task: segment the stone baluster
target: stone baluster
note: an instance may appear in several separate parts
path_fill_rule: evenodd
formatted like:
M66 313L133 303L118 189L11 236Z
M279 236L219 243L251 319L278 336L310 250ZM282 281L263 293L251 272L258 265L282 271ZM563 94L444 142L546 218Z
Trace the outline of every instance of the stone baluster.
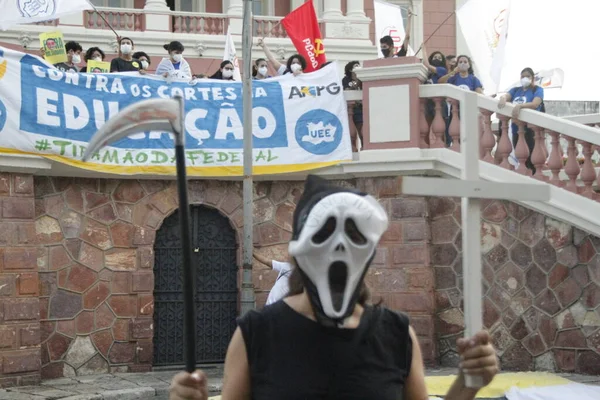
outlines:
M443 118L443 111L442 102L445 101L443 98L437 97L433 99L435 103L435 114L432 125L432 134L430 138L430 148L445 148L445 134L446 124Z
M548 161L548 166L552 173L552 177L551 177L549 182L556 186L561 187L563 186L562 182L560 179L560 171L562 170L563 166L560 143L560 134L551 130L549 133L552 139L551 143L552 147Z
M539 127L531 127L534 131L535 144L531 156L531 161L534 166L536 170L533 177L540 180L546 181L547 179L543 173L544 166L546 162L546 156L544 151L545 147L544 133L545 133L544 129Z
M567 155L567 162L565 168L565 172L569 178L565 188L570 191L574 193L578 193L578 189L576 180L580 172L580 168L577 159L577 153L578 153L575 141L575 139L567 136L566 138L568 142Z
M585 185L581 194L586 197L592 199L595 197L595 193L592 187L597 177L596 172L593 165L592 156L593 155L592 144L588 142L582 142L583 149L584 161L581 172L581 179Z
M425 115L426 111L426 105L428 99L422 98L420 100L420 114L419 118L420 138L420 148L429 148L429 135L431 127L427 120Z
M459 104L458 100L453 99L449 99L451 109L452 119L450 123L448 131L451 138L452 138L452 142L451 149L458 152L460 151L460 123L459 108Z
M509 162L509 157L513 149L509 136L508 132L509 122L509 117L502 115L498 115L501 122L501 127L500 136L496 152L499 156L497 157L501 160L499 165L506 169L513 169L513 166Z
M181 33L182 25L182 16L175 16L175 18L174 29L175 33Z
M492 111L482 109L481 111L483 126L483 133L481 139L481 146L483 151L483 155L482 160L490 163L494 163L494 158L491 154L492 151L496 142L494 135L492 132L491 119Z
M529 149L526 142L525 137L525 123L521 121L515 121L518 128L518 132L519 138L515 150L515 155L519 162L519 166L515 171L521 174L530 176L531 172L526 166L526 162L530 155Z

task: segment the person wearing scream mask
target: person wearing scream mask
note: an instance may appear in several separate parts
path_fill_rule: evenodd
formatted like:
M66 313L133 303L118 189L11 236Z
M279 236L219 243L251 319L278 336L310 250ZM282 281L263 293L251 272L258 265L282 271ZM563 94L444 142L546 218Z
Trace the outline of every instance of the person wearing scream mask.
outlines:
M84 59L86 63L86 66L82 67L80 71L82 73L88 72L87 71L87 64L90 60L100 62L104 61L105 57L105 53L98 47L90 47L86 52Z
M480 94L483 94L483 88L481 82L474 74L471 60L467 55L462 55L457 58L457 67L447 74L438 79L438 83L445 83L452 84L466 90L474 91Z
M169 58L163 58L156 69L156 75L160 75L166 78L192 79L192 72L189 64L183 57L183 53L185 49L182 43L178 41L173 41L163 47L169 52Z
M53 65L58 69L65 72L79 72L78 64L80 64L82 60L81 59L82 46L77 42L73 41L70 41L65 44L65 48L67 53L67 62L60 63Z
M110 72L132 72L141 70L141 65L138 59L133 58L134 48L134 44L133 40L127 37L123 37L118 40L119 46L119 56L111 61Z
M147 71L149 68L151 64L151 60L150 56L146 53L142 51L139 51L134 53L132 57L135 59L139 60L141 67L140 73L142 71Z
M234 72L234 66L231 61L227 60L223 60L225 61L221 62L219 70L209 77L211 79L229 80L233 81L235 79L233 78Z
M275 69L277 71L277 75L283 75L291 73L296 76L302 73L306 69L307 65L305 58L299 54L295 54L288 58L286 64L283 64L275 57L262 38L259 37L258 44L263 50L267 58L271 64Z
M521 109L528 109L538 111L543 111L543 106L544 92L543 88L535 84L535 76L534 71L530 68L525 68L521 73L521 86L513 88L499 99L498 108L502 110L508 101L515 104L512 113L513 119L518 119ZM535 175L536 169L531 161L531 156L535 143L535 135L533 130L526 126L524 136L529 149L530 154L526 161L526 165ZM515 149L519 139L518 126L513 122L511 126L512 131L513 145Z
M253 66L253 74L252 72L253 79L258 80L266 79L271 77L268 72L268 65L267 61L263 58L258 58L255 62Z
M424 368L419 342L407 315L371 303L364 280L381 238L389 224L385 208L373 197L354 189L334 186L318 176L308 176L303 193L293 214L292 237L287 250L294 265L290 279L290 291L287 297L258 311L250 311L240 318L226 354L221 400L325 399L364 400L420 400L428 398L424 377ZM445 400L470 400L475 398L478 390L466 388L463 372L482 377L483 383L488 385L498 371L498 361L488 332L479 332L473 338L458 339L458 352L462 358L461 371L446 396ZM172 380L169 400L207 399L207 380L201 370L192 373L178 373Z

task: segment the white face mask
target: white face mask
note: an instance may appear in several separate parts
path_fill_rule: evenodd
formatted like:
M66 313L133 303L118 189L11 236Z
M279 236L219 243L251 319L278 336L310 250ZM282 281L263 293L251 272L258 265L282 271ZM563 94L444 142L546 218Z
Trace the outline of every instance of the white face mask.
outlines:
M232 70L224 69L222 72L222 76L227 79L231 78L233 76L233 72Z
M266 77L268 72L268 68L263 66L263 67L258 68L258 72L261 76Z
M141 61L142 69L146 69L150 66L149 65L148 61L143 60Z
M93 61L100 62L102 61L102 57L98 56L97 56L93 58Z
M357 72L355 71L359 70L363 68L359 65L358 65L353 68L353 72Z
M302 70L302 68L300 64L292 64L290 68L293 73L294 73L298 72Z
M527 86L528 88L531 84L531 79L527 77L523 77L522 79L521 77L521 85L526 88Z
M81 63L81 59L80 55L76 54L73 54L72 57L72 62L73 64L77 64Z
M458 64L458 69L463 72L467 72L469 69L469 64L467 63L462 63Z
M180 54L175 53L173 54L172 55L172 59L177 63L181 61L182 59L182 55Z
M300 214L298 221L304 221L297 238L289 242L289 253L296 261L301 270L315 287L319 298L315 298L314 290L308 292L314 308L316 304L325 316L338 323L351 314L356 303L355 292L359 290L370 261L374 255L378 242L388 226L388 218L384 209L374 197L348 192L338 192L329 195L318 201L306 216Z
M129 44L122 44L121 47L121 52L124 54L129 54L132 50L132 46Z

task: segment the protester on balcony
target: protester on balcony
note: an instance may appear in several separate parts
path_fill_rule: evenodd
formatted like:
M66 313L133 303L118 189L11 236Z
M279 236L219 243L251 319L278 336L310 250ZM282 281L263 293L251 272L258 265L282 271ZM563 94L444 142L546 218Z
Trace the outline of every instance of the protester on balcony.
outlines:
M267 61L263 58L258 58L253 65L253 69L252 73L253 79L257 80L268 79L266 78L271 78L268 71L268 65Z
M229 80L232 81L235 79L233 78L234 72L234 66L232 62L228 60L223 60L225 61L221 62L219 70L209 77L211 79Z
M455 69L457 65L457 60L455 55L447 55L446 58L446 67L447 71L451 71Z
M86 63L86 66L82 67L80 71L82 73L88 72L87 71L87 63L91 60L100 62L104 61L105 57L105 53L98 47L90 47L86 52L84 59Z
M183 57L183 53L185 49L182 43L178 41L173 41L168 44L163 46L169 53L169 57L162 59L156 70L156 75L160 75L166 78L192 79L192 73L190 65Z
M412 20L413 14L412 10L408 10L408 20L407 25L405 29L405 36L400 50L396 53L393 52L395 47L393 38L391 36L387 35L380 38L380 47L383 58L395 58L402 57L407 55L410 39L410 34L412 27Z
M118 40L119 46L119 56L111 61L110 72L133 72L141 70L141 65L139 61L133 57L134 50L135 46L133 40L127 37L123 37Z
M79 72L79 68L77 65L81 63L81 58L82 46L78 42L70 41L65 44L65 49L67 53L67 62L60 63L53 65L58 69L65 72Z
M467 55L462 55L457 58L457 67L449 73L439 78L438 83L445 83L452 84L466 90L474 91L480 94L483 94L483 88L480 81L474 74L471 60Z
M380 304L373 305L365 281L369 267L376 254L376 249L389 224L387 213L383 206L373 197L354 189L333 186L322 178L309 176L293 215L292 234L288 249L293 265L290 281L290 292L283 300L257 311L250 311L240 318L226 355L222 393L222 400L338 399L351 400L422 400L428 398L423 360L418 338L406 314L390 310ZM483 331L470 338L458 338L457 349L461 358L459 373L445 400L473 400L479 390L467 388L464 379L465 374L481 377L483 385L488 385L498 371L498 360L488 332ZM207 377L199 370L191 374L184 371L173 377L169 400L207 399Z
M290 263L273 260L267 258L255 251L253 254L254 258L262 264L279 273L275 282L267 298L265 305L270 305L282 299L289 294L289 279L292 270L292 266Z
M535 84L535 76L534 71L530 68L524 68L521 73L521 86L513 88L499 99L498 108L503 109L508 101L515 105L512 112L513 122L511 126L512 134L512 141L515 149L519 139L518 127L514 120L519 118L520 111L523 109L528 109L542 112L546 112L543 104L544 94L544 89ZM525 140L529 149L529 156L526 161L526 167L531 170L534 175L537 170L531 161L531 155L533 151L535 143L535 134L533 130L526 125L524 134Z
M356 77L356 71L361 68L359 61L352 61L347 63L344 69L344 77L342 80L343 90L362 90L362 82ZM358 136L360 139L360 149L356 143L353 144L353 151L362 150L363 140L362 132L363 124L363 105L361 101L356 101L352 108L352 117ZM354 142L356 138L354 135L351 135Z
M151 60L150 56L146 53L142 51L138 51L133 54L133 58L139 60L141 66L141 70L146 71L148 70L151 65Z
M259 37L258 44L263 50L267 58L271 64L275 69L277 71L277 75L283 75L291 73L296 76L302 73L306 68L307 64L305 58L299 54L295 54L288 58L286 64L283 64L275 57L262 38Z
M443 54L439 51L434 51L428 58L425 43L422 44L423 59L423 63L429 71L429 83L437 84L439 79L443 76L447 75L448 71L446 67L446 60Z

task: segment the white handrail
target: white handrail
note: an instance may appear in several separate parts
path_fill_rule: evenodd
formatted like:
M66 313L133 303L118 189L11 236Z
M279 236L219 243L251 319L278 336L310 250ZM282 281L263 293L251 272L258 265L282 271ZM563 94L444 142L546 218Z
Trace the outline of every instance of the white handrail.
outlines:
M584 141L596 145L600 145L600 136L597 128L589 127L580 123L531 110L521 110L520 115L520 120L526 123L569 136L577 140ZM435 85L420 85L420 97L428 98L435 97L445 97L459 100L462 98L461 94L465 91L453 85L445 84L439 84ZM500 115L511 117L514 106L508 102L503 109L498 109L498 100L482 95L478 95L478 107L485 109Z

